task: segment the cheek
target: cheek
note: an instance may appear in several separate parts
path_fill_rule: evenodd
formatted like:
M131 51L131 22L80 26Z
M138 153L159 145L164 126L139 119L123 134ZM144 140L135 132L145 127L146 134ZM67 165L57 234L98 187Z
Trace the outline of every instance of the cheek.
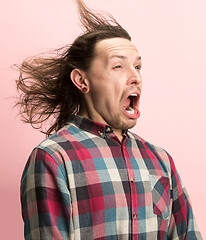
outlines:
M105 72L100 74L93 74L93 76L91 80L90 81L90 88L91 94L94 104L103 106L104 104L108 109L108 107L112 108L117 107L122 100L123 91L123 87L124 87L122 82L121 76L117 77L116 75L113 75L109 72L105 70Z
M100 107L101 106L106 102L106 99L105 99L108 94L106 89L105 88L104 84L103 84L96 82L96 84L92 85L90 89L91 96L93 104L97 106L99 109Z
M97 76L94 80L90 85L90 89L92 96L95 96L95 98L99 96L99 97L106 96L111 93L111 87L109 83L110 82L106 80L108 79L101 78Z

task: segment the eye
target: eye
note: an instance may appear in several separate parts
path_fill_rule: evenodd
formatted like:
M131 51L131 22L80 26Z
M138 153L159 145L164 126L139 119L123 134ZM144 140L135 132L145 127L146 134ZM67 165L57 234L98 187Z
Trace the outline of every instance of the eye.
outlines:
M121 65L117 65L113 68L116 69L122 68L122 66Z
M138 65L134 67L136 68L134 69L141 70L141 65Z

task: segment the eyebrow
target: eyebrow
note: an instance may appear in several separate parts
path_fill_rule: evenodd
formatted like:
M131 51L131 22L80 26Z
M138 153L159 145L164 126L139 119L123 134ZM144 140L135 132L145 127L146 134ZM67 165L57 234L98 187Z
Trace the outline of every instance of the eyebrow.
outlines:
M109 57L109 59L114 58L126 59L128 57L121 55L113 55ZM138 61L142 59L140 55L137 59Z

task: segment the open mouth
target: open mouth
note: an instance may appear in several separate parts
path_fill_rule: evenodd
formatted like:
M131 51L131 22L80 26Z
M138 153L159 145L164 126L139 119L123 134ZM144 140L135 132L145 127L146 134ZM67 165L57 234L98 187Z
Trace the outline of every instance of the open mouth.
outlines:
M127 117L132 118L138 118L140 115L140 113L138 109L139 94L137 93L131 93L126 99L123 106L124 112L125 113Z

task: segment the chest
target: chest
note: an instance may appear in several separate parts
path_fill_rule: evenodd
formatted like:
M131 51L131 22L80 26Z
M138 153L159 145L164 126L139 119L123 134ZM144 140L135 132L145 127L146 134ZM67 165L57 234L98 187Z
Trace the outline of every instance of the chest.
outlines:
M68 176L68 186L71 193L71 199L74 212L74 215L78 216L83 214L102 213L105 219L106 212L110 213L115 212L115 219L132 220L133 216L136 218L151 219L156 219L158 215L163 219L167 219L169 215L170 193L170 181L165 166L151 151L140 146L136 142L126 141L121 145L110 141L93 142L86 142L73 144L69 151L66 152L67 158L65 164Z

